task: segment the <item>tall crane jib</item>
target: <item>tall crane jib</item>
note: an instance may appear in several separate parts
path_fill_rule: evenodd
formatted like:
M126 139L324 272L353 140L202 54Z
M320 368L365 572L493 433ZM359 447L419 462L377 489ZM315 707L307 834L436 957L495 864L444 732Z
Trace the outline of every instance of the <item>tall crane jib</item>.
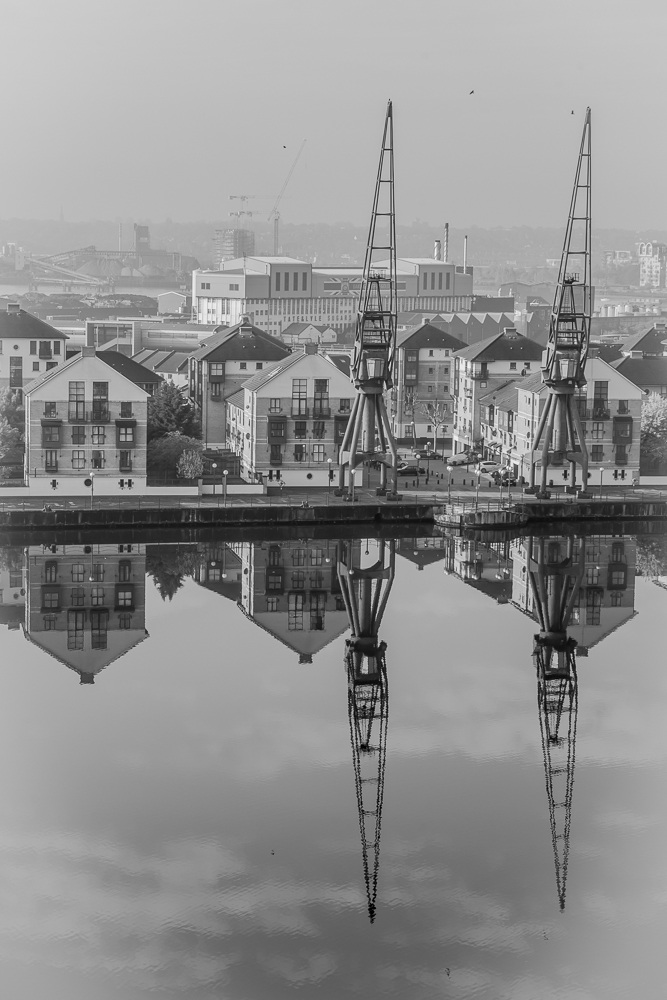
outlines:
M381 477L378 493L392 500L398 499L397 488L398 454L385 404L384 393L392 387L397 321L396 272L396 236L394 186L393 125L392 102L388 101L358 308L354 352L350 375L356 394L341 448L338 493L346 499L355 500L355 471L366 463L373 462L379 464Z
M339 543L337 565L340 586L352 634L346 642L345 660L348 684L348 711L362 852L362 859L368 911L371 923L375 921L379 873L380 843L386 757L389 702L385 653L387 645L379 639L379 629L393 582L395 569L395 541L379 539L367 541L367 553L372 545L374 550L365 563L355 560L356 545L343 541Z
M584 539L564 538L530 538L528 542L528 571L535 612L541 631L534 636L533 657L537 674L538 707L557 890L560 909L564 909L569 856L578 702L578 685L575 653L578 642L566 632L585 573L585 554Z
M589 343L592 303L591 274L591 112L589 107L586 112L557 285L550 323L547 348L543 356L542 371L543 384L548 388L548 396L538 423L532 448L529 491L541 498L548 498L548 475L550 465L568 480L566 491L587 498L588 468L588 454L583 431L578 399L585 398L585 366ZM577 465L581 467L581 486L576 485ZM539 486L535 484L537 464L541 467ZM570 471L562 468L568 462Z

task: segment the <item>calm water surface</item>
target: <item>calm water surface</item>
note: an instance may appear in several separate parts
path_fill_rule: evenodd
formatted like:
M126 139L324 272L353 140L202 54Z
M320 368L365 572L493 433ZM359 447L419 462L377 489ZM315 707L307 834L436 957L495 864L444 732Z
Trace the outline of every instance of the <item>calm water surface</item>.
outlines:
M154 998L261 1000L295 996L571 1000L665 997L664 939L667 928L667 735L665 536L584 534L490 544L451 538L212 541L179 546L109 538L90 547L68 541L0 549L0 613L2 794L0 798L0 988L11 1000L148 1000ZM554 641L535 645L539 614ZM350 647L350 617L359 641Z

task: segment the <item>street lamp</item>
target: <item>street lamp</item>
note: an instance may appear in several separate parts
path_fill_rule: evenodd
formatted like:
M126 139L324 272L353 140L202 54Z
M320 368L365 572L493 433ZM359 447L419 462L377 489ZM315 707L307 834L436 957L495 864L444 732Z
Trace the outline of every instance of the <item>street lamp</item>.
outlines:
M476 475L477 473L476 494L476 506L478 505L479 495L480 482L481 470L478 469Z
M227 507L226 506L227 494L227 485L228 469L224 469L222 475L223 473L223 506Z
M604 468L600 467L599 471L600 475L600 480L599 495L600 499L602 499L602 495L603 477Z
M332 471L332 459L328 457L327 461L328 467L328 497L331 491Z
M451 479L452 475L453 467L452 465L447 465L447 470L449 475L448 480L448 502L451 502Z

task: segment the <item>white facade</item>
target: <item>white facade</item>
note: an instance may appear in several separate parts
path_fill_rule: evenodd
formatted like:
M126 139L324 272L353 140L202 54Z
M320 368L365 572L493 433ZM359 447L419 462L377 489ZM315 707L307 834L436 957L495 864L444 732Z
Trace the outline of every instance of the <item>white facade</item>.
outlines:
M95 356L94 347L84 347L83 352L29 385L25 391L25 480L30 493L39 496L119 495L129 492L146 492L147 392Z

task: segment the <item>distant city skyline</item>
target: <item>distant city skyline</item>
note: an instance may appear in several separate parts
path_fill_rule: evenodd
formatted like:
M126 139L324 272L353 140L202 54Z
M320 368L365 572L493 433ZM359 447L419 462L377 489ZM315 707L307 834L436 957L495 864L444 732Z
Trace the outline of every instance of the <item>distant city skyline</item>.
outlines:
M1 169L0 217L58 218L61 207L67 220L124 217L181 220L224 217L240 203L228 201L231 194L253 194L257 220L266 220L304 137L308 140L284 197L284 220L364 223L368 217L384 110L390 96L395 108L397 217L403 225L418 217L457 226L562 226L567 213L574 161L586 105L593 108L594 225L638 229L667 227L667 209L646 163L662 163L665 143L657 118L657 93L646 81L651 68L660 65L667 10L658 0L644 0L639 9L617 0L548 0L536 6L531 0L476 0L464 5L417 0L408 9L396 0L338 0L333 6L306 0L257 0L251 5L222 0L119 0L105 11L103 31L91 11L91 0L37 0L31 5L3 4L5 30L16 41L4 52L4 71L17 98L4 104L6 150Z

